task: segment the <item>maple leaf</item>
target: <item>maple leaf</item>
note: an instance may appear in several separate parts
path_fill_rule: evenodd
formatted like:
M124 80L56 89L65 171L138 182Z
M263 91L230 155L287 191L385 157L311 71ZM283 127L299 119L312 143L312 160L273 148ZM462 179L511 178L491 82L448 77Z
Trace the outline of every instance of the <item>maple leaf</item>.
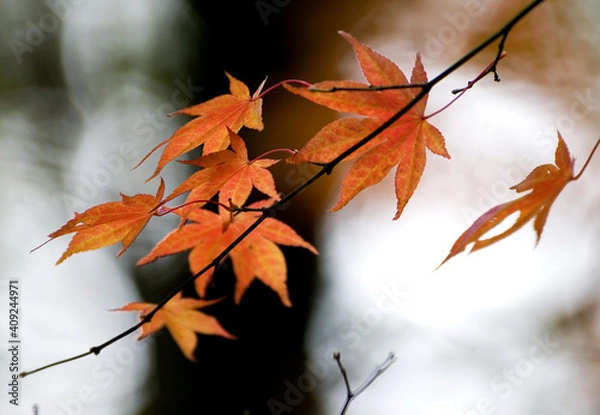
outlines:
M67 249L55 264L57 265L73 254L85 251L93 250L112 245L120 241L123 248L118 252L117 257L124 253L143 229L153 215L157 214L157 210L164 193L164 182L162 178L156 195L144 194L137 194L133 196L121 194L122 202L110 202L94 206L82 213L75 212L74 218L70 220L59 229L48 235L50 239L35 249L56 238L71 233L75 233Z
M273 218L266 218L262 224L252 232L230 252L234 272L236 276L236 283L234 301L239 304L244 293L254 279L257 278L277 293L284 305L291 306L286 282L287 270L284 256L277 244L305 248L318 255L317 250L309 243L305 241L289 226ZM154 247L150 253L136 264L143 265L153 261L160 257L191 249L188 260L192 274L197 273L209 264L256 220L262 213L252 211L239 213L233 216L222 216L204 209L194 209L186 218L192 222L170 233ZM212 277L213 270L211 269L195 280L196 290L201 297L205 296L207 286ZM269 206L273 200L256 202L248 207L255 209Z
M204 300L189 298L182 298L181 293L178 293L153 315L151 321L142 325L139 340L153 334L166 327L186 358L195 362L194 352L198 343L197 334L216 335L231 339L237 338L224 329L215 318L196 310L213 304L222 300ZM134 302L110 311L136 311L140 313L140 319L151 312L157 304L138 302Z
M177 111L175 114L185 114L197 117L180 128L169 138L160 143L155 147L140 161L136 167L143 163L147 158L163 145L167 144L162 154L154 173L147 181L157 176L166 164L183 154L203 144L203 155L226 149L229 143L228 129L238 132L244 126L257 130L263 130L262 113L262 99L258 98L266 80L262 83L251 98L247 85L227 73L230 83L230 93L216 97L206 102Z
M570 182L579 178L583 170L576 176L573 176L573 170L574 160L570 155L569 151L560 133L558 133L558 143L555 153L555 164L544 164L537 167L521 182L510 188L519 192L531 191L531 192L513 201L495 206L482 215L456 240L449 253L440 266L453 257L466 249L467 245L473 243L472 252L486 247L505 238L518 230L534 218L534 228L536 232L536 245L540 238L552 204L566 185ZM520 212L516 222L505 231L495 236L484 239L481 238L515 212Z
M345 159L356 159L344 178L339 197L331 211L336 211L342 208L361 191L381 181L388 173L396 164L395 187L398 208L393 220L398 219L417 186L425 166L427 149L438 155L449 158L441 132L426 120L424 115L427 99L427 94L402 117L372 140ZM366 136L408 104L415 97L414 88L362 91L317 92L334 88L367 88L369 85L352 81L324 81L307 88L285 85L286 89L307 99L335 110L361 115L368 118L343 118L330 123L317 133L295 156L287 160L294 163L309 162L322 164L330 162ZM339 32L352 46L363 72L370 85L381 86L394 85L407 85L408 81L402 71L391 61L363 44L347 33ZM423 84L427 82L427 76L418 53L410 80L411 84Z
M272 159L256 159L249 161L247 149L241 137L232 131L228 130L231 149L221 151L184 163L197 165L204 168L194 173L178 186L165 200L166 202L186 192L191 190L186 201L187 205L181 211L183 218L195 208L200 207L219 191L219 202L228 206L230 199L233 206L243 206L254 187L271 198L278 200L279 196L276 190L273 175L266 169L279 161Z

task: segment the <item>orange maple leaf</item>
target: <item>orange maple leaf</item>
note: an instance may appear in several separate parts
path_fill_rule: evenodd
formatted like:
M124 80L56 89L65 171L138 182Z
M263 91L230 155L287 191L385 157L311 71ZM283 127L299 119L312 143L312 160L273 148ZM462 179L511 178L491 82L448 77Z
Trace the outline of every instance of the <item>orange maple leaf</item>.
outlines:
M204 169L194 173L178 186L165 200L166 202L186 192L191 190L186 201L186 206L180 211L183 217L193 209L201 206L219 191L219 202L228 206L230 199L233 206L243 206L254 187L271 198L278 200L279 196L276 190L273 175L266 169L279 161L272 159L259 159L249 160L246 146L241 137L232 131L228 129L231 149L216 152L185 163L198 165Z
M226 72L230 82L230 94L221 95L203 103L177 111L175 114L185 114L199 117L190 121L180 128L169 138L160 143L145 156L136 167L143 163L147 158L163 145L167 144L162 154L155 171L148 181L157 176L166 164L183 154L203 144L203 155L226 149L229 143L228 129L238 132L242 126L258 130L263 130L262 113L262 99L258 97L266 80L262 83L251 98L248 87Z
M534 219L534 228L536 232L536 245L540 238L552 204L566 185L570 182L578 179L584 171L600 141L597 142L582 170L577 176L573 176L574 159L570 155L568 148L559 132L558 135L558 143L555 153L555 164L544 164L537 167L521 182L510 188L518 192L531 191L531 192L513 201L495 206L481 216L456 240L449 253L440 266L459 253L465 250L467 245L473 243L472 252L486 247L505 238L515 232L532 219ZM516 222L505 231L495 236L483 240L482 237L501 223L512 214L520 212Z
M397 210L394 220L398 218L418 185L426 163L426 148L436 154L449 158L442 133L425 119L424 115L427 99L426 95L401 118L367 144L345 159L357 159L344 177L339 198L330 211L335 211L342 208L361 191L381 181L396 164L395 189L397 200ZM296 162L328 163L362 139L409 103L416 96L412 88L389 90L317 92L334 88L369 88L367 84L351 81L326 81L315 84L310 89L285 85L285 88L314 102L338 111L355 113L369 118L343 118L330 123L315 135L298 154L287 161ZM408 81L402 71L391 61L360 42L347 33L339 32L353 47L363 73L370 84L376 86L407 85ZM427 77L418 53L411 77L410 84L423 84L427 82Z
M123 247L116 256L120 256L129 247L146 225L152 216L155 215L164 193L164 182L161 177L161 182L155 196L148 194L137 194L133 196L127 196L121 193L122 201L118 202L110 202L94 206L82 213L75 212L74 218L70 220L58 230L48 235L50 239L35 249L56 238L71 233L75 233L67 249L56 263L57 265L73 254L85 251L93 250L112 245L120 241Z
M196 310L213 304L221 300L204 300L189 298L182 298L181 293L178 293L153 315L151 321L142 325L139 340L153 334L166 327L186 358L195 362L194 352L198 343L197 334L216 335L231 339L237 338L224 329L215 318ZM157 304L138 302L134 302L110 311L136 311L140 313L140 319L151 312Z
M305 241L289 226L273 218L268 218L229 253L237 280L234 297L235 302L239 303L244 293L254 279L257 278L277 293L284 305L291 306L286 282L287 276L287 269L284 256L277 244L292 246L303 247L318 255L317 250L309 243ZM150 253L136 264L143 265L153 261L160 257L191 249L188 259L191 271L194 275L204 268L251 225L261 213L257 212L242 212L233 216L222 216L204 209L194 209L186 218L193 221L170 233L154 247ZM196 290L201 297L205 296L207 286L213 274L212 268L195 280ZM251 204L249 208L257 209L271 205L272 200Z

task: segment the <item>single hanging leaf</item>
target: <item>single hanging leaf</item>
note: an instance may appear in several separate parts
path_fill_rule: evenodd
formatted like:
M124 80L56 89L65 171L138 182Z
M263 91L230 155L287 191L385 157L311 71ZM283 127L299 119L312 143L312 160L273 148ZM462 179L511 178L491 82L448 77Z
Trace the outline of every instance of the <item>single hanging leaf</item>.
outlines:
M82 213L75 212L75 216L59 229L48 235L51 240L64 235L75 233L67 249L57 261L57 265L73 254L85 251L94 250L121 242L122 248L117 255L120 256L131 244L147 224L151 217L157 213L157 208L162 199L164 192L164 182L162 178L156 195L142 194L131 196L121 194L122 202L110 202L94 206Z
M425 167L427 149L436 154L450 159L442 133L425 119L424 115L427 99L426 95L406 114L367 144L348 156L346 160L356 160L344 178L338 199L331 210L336 211L342 208L361 191L381 181L388 173L396 165L395 186L397 210L394 220L398 219L416 188ZM309 162L316 163L328 163L362 139L405 106L415 97L419 88L412 88L376 91L352 91L318 92L313 90L328 90L332 88L367 88L369 85L352 81L325 81L306 88L284 85L290 91L334 110L358 114L368 118L343 118L330 123L315 135L296 155L287 160L293 163ZM407 85L408 81L402 71L391 61L360 42L347 33L339 32L352 45L363 72L370 85L378 86L393 85ZM427 77L418 53L410 80L410 84L423 84L427 82Z
M196 361L194 354L198 341L197 334L216 335L231 339L236 338L224 329L215 318L196 310L214 304L222 300L202 300L190 298L183 298L179 292L175 297L168 301L152 318L150 322L142 325L139 340L155 333L166 327L186 358L192 361ZM138 311L141 319L155 308L157 304L137 302L133 302L113 311Z
M203 154L205 155L226 149L229 143L229 129L235 132L239 131L243 126L257 130L263 130L262 113L262 99L258 98L266 80L262 83L252 97L246 85L226 72L230 82L230 94L221 95L203 103L177 111L176 114L185 114L197 117L180 128L169 138L160 143L147 154L140 162L138 166L163 145L167 144L162 154L155 171L148 181L157 176L166 164L187 152L203 144Z
M270 197L279 200L272 174L266 169L279 161L272 159L249 160L245 144L241 137L232 131L228 129L231 149L220 151L185 163L198 165L204 169L194 173L183 182L166 198L165 202L171 200L184 193L191 190L186 201L187 205L181 211L183 217L195 208L202 206L206 202L192 203L209 200L219 191L219 202L225 205L229 205L229 200L236 206L243 206L250 194L253 187Z
M277 293L284 305L291 306L286 283L287 277L287 269L284 257L277 244L305 248L318 255L317 250L310 244L302 239L292 228L274 218L267 218L258 228L254 230L238 245L230 253L237 282L234 297L236 303L240 302L244 293L254 279L258 279ZM261 213L257 212L242 212L234 216L217 214L204 209L195 209L186 217L192 223L187 223L181 228L173 231L157 244L148 255L140 260L136 265L143 265L153 261L160 257L191 249L188 260L192 274L197 273L209 264L228 246L252 224ZM196 290L201 297L205 296L207 287L213 275L213 270L211 269L195 280ZM273 200L256 202L248 207L252 208L269 207Z
M573 168L574 160L570 155L569 151L560 133L558 133L558 144L555 154L555 164L545 164L537 167L520 183L510 188L519 192L532 191L516 200L493 207L481 216L456 240L449 253L440 266L450 259L466 249L467 245L473 243L472 252L486 247L507 237L519 229L534 218L534 227L537 236L536 243L539 241L551 207L553 203L565 186L571 181L576 179L573 175ZM515 212L520 212L517 220L510 228L495 236L486 239L482 239L484 235L499 225L507 218Z

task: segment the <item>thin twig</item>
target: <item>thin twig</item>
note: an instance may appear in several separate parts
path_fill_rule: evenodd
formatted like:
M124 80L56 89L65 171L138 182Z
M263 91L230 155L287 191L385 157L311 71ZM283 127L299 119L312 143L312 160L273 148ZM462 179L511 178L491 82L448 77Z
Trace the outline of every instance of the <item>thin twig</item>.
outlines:
M354 392L354 395L357 396L362 393L366 389L386 370L396 361L395 355L390 352L388 356L384 362L378 366L371 376Z
M172 298L211 268L216 268L229 253L256 228L269 217L275 216L276 211L283 208L290 201L323 175L330 174L334 168L346 158L369 142L388 128L404 115L430 92L432 88L478 54L484 49L495 41L501 38L496 62L500 59L504 42L513 26L545 0L535 0L522 10L498 31L473 49L427 83L420 85L421 89L409 103L377 128L362 139L343 152L331 162L323 164L322 169L309 178L290 193L275 203L270 207L261 209L262 213L245 231L228 246L208 265L182 282L173 290L148 314L138 323L102 344L91 348L88 352L44 366L35 370L22 372L19 376L23 377L60 364L79 359L90 354L98 354L106 347L135 331L144 324L150 322L153 316ZM302 84L306 86L306 82L298 81ZM495 74L495 66L491 69ZM294 81L286 81L287 83L298 82ZM406 87L415 87L415 85L410 85Z
M390 352L385 361L377 367L373 373L365 380L361 386L354 391L352 389L348 377L347 372L341 361L341 354L337 351L333 356L337 363L343 378L346 388L347 393L346 400L341 411L340 415L344 415L349 407L350 403L363 392L384 372L394 363L396 359L393 353Z
M490 73L495 73L495 69L499 61L508 54L504 51L494 59L477 77L467 83L467 86L460 88L455 89L450 92L453 94L461 94L465 91L472 88L475 84L486 76Z
M91 349L89 351L76 356L75 356L59 361L46 365L31 371L25 371L20 373L19 375L22 379L23 378L27 376L43 370L72 361L77 360L93 353Z
M454 98L447 104L441 108L428 115L423 117L423 119L428 119L440 113L448 108L453 104L461 97L478 82L485 77L488 73L495 73L494 67L496 67L498 60L504 58L506 55L505 51L491 63L475 78L467 83L465 87L452 90L452 94L459 94Z

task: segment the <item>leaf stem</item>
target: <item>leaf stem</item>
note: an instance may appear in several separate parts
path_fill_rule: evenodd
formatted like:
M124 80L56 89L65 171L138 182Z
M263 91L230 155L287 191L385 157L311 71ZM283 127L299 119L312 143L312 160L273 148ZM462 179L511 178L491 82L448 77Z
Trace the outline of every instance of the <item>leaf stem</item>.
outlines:
M584 165L581 170L577 175L572 178L572 180L578 180L585 170L590 162L596 150L600 144L600 139L598 139L590 153L590 154Z
M379 91L401 89L422 88L426 86L426 84L420 83L416 83L414 84L390 85L371 85L364 87L338 87L334 86L330 88L324 89L320 89L313 86L309 86L308 89L310 92L327 93L331 93L341 91L367 91Z
M294 150L285 148L279 148L277 149L273 149L266 152L256 157L249 162L252 163L257 160L261 159L271 154L278 152L285 152L292 156L296 155L298 152L298 150Z
M281 81L271 86L265 90L260 93L257 97L252 98L252 100L256 100L261 98L265 95L273 90L286 84L299 84L306 87L310 87L312 85L311 84L303 80L295 79L291 79L287 80Z
M226 209L226 210L230 210L230 206L224 204L220 202L213 200L201 199L190 201L171 208L162 206L160 206L155 215L158 216L163 216L174 211L190 205L202 203L208 203L220 206Z

